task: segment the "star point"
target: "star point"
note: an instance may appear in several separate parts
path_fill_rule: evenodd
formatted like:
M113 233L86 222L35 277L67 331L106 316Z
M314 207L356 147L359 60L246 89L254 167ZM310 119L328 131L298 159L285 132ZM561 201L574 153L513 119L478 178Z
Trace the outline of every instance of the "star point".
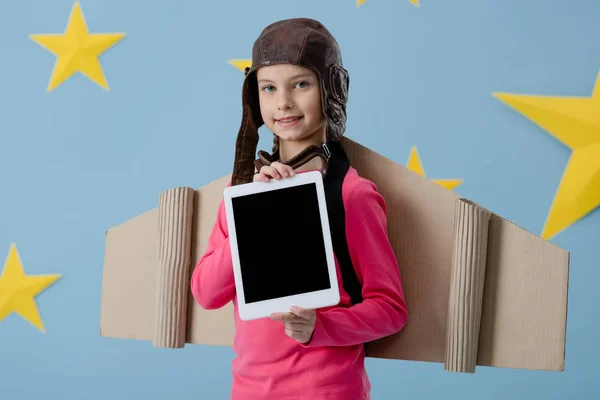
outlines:
M549 239L561 232L600 206L600 71L597 76L594 88L590 97L562 96L542 96L494 92L493 96L506 104L530 120L570 149L571 154L562 176L541 234L542 238Z
M64 34L29 34L30 39L53 54L57 57L47 89L50 93L76 73L79 72L106 91L110 90L98 57L125 37L126 33L108 33L90 34L80 5L77 0L73 6Z
M12 243L7 256L2 274L0 276L0 322L13 313L13 312L22 317L42 332L45 332L45 328L34 298L60 278L61 274L41 275L26 275L17 250L16 245Z
M421 176L426 177L422 163L416 146L412 146L410 154L407 163L407 168ZM452 190L459 186L464 181L461 179L432 179L432 181L449 190Z
M250 59L230 59L228 62L240 71L245 72L245 68L250 68L251 66L252 60Z

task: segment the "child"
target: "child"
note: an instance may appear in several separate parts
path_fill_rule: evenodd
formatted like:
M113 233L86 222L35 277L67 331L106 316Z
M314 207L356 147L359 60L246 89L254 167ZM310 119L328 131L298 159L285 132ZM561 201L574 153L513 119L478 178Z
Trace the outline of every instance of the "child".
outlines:
M280 21L266 27L253 45L252 68L247 70L243 88L243 118L237 141L231 185L282 178L311 169L320 169L323 173L341 300L337 306L314 310L292 308L291 312L274 314L269 318L245 322L239 319L226 218L222 202L205 252L192 273L191 290L196 301L205 309L217 309L234 300L235 333L233 348L237 356L232 364L233 382L230 399L239 400L365 400L370 398L371 385L365 369L365 343L396 333L406 324L407 312L398 264L387 236L385 202L372 182L361 177L350 165L339 142L345 130L349 77L343 66L338 45L325 27L315 20L301 18ZM259 152L259 159L255 160L259 126L265 124L274 134L273 154ZM285 240L286 227L273 227L274 231L257 226L257 234L264 235L265 253L280 240ZM273 221L277 220L276 212L294 212L282 206L273 211Z

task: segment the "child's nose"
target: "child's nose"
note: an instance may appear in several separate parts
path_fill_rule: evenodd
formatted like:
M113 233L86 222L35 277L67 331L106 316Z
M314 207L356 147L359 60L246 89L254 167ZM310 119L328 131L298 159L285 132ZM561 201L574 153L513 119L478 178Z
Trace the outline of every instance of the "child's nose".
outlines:
M281 110L288 109L292 108L293 104L293 103L290 97L289 96L284 94L285 95L281 95L278 100L278 108Z

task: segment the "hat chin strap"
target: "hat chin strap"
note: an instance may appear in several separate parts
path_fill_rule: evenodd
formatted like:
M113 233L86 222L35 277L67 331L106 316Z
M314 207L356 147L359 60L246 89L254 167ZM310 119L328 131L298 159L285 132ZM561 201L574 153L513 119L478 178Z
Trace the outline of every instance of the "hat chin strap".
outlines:
M288 161L282 164L290 166L295 170L306 164L317 157L321 158L323 162L320 171L324 177L327 173L329 160L331 156L331 152L326 141L319 146L312 144L308 146ZM279 155L279 150L276 150L272 155L262 150L258 151L258 158L253 162L258 172L264 166L269 166L272 162L278 161Z

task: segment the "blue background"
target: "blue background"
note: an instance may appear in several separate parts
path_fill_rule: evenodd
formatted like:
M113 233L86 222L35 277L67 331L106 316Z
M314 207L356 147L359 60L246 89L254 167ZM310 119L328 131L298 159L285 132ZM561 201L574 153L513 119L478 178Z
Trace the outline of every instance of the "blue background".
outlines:
M462 178L465 182L455 190L539 235L570 153L566 147L491 95L493 91L556 95L590 96L600 67L600 1L503 0L423 1L418 9L405 0L371 0L358 9L353 0L167 1L84 0L80 3L91 33L126 32L128 36L100 58L111 89L110 93L78 74L50 93L45 92L56 57L28 38L29 33L63 33L74 1L3 1L0 5L0 258L3 263L11 242L16 243L27 274L61 273L64 277L36 298L47 332L43 333L15 314L0 322L0 400L46 398L77 399L228 399L232 349L189 345L183 350L156 349L148 342L102 338L99 334L101 281L105 230L156 206L159 191L178 186L199 187L232 171L234 140L240 123L242 73L227 62L232 58L250 58L252 43L264 26L281 18L304 16L320 19L339 40L351 81L347 136L404 165L413 145L417 145L427 175L432 178ZM480 368L475 375L446 373L440 364L367 359L367 365L373 384L373 399L532 399L600 399L598 291L600 246L600 211L596 211L550 241L572 252L565 373ZM270 149L272 137L263 130L261 148Z

